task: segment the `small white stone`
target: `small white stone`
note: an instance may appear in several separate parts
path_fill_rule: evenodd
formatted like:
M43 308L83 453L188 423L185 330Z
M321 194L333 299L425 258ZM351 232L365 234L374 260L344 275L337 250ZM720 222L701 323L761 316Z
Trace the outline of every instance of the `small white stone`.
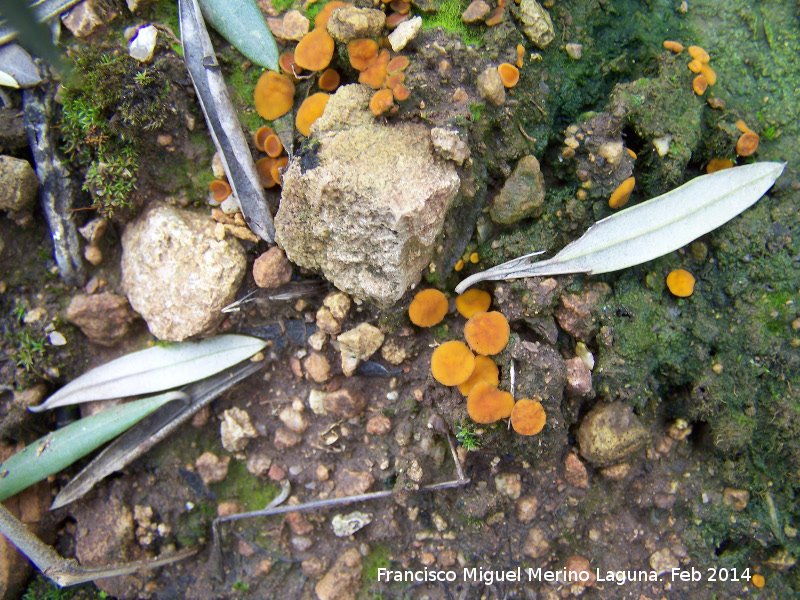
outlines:
M398 52L404 48L412 40L416 37L422 25L422 18L418 16L400 23L389 36L389 41L392 47L393 51Z
M57 331L54 331L49 334L48 338L51 345L56 346L63 346L67 344L67 341L63 334Z
M139 29L135 38L130 42L129 52L130 56L140 62L146 62L152 59L156 44L157 30L152 24Z
M662 137L656 138L652 142L658 154L662 157L667 155L669 151L672 138L672 135L666 135Z
M367 525L372 521L372 515L356 511L346 515L338 514L333 517L331 522L334 534L338 537L347 537L355 533Z

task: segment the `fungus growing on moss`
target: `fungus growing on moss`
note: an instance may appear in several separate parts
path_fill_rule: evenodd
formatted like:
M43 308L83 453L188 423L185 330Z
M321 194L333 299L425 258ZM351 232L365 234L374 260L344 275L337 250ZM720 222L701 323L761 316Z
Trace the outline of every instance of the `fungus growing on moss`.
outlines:
M666 283L668 288L671 293L678 297L689 297L693 292L695 283L695 279L691 273L683 269L672 270L667 276Z
M446 296L440 291L432 288L418 292L410 304L408 310L409 317L413 324L422 327L430 327L435 325L442 321L447 313L448 307L448 302Z
M379 49L377 42L371 39L357 39L347 43L347 50L351 66L358 71L363 71L370 67L377 60Z
M664 48L671 51L676 54L682 52L684 48L684 46L678 42L670 40L665 40L663 43Z
M230 185L225 180L213 180L209 186L213 199L217 202L222 202L230 196L232 192Z
M457 272L461 271L464 267L464 261L460 258L456 263L453 269Z
M305 99L297 111L296 120L296 127L299 132L308 138L310 132L310 127L323 113L327 104L330 95L324 92L318 92Z
M271 170L277 159L269 157L266 157L256 161L255 166L261 183L264 188L270 188L275 186L277 182L272 176Z
M733 162L729 159L720 159L716 158L710 160L706 167L706 172L709 174L725 169L730 168L734 166Z
M459 390L463 396L467 397L474 386L480 382L486 382L496 387L499 383L499 369L493 360L487 356L477 355L475 358L475 367L469 379L463 383L458 385Z
M709 86L714 86L717 80L717 77L715 72L711 67L706 64L703 64L700 72L706 79Z
M283 147L282 143L277 135L273 134L266 139L265 144L265 152L269 157L276 158L281 155L283 151Z
M747 131L740 136L736 145L736 151L738 155L744 157L751 156L757 150L760 138L754 131Z
M393 91L386 89L380 89L374 93L369 103L370 109L375 116L378 116L391 109L394 105L394 100Z
M521 44L517 44L516 49L517 60L516 61L516 65L518 68L522 68L524 63L525 47Z
M365 84L374 89L379 89L383 86L387 73L386 68L390 59L390 53L386 48L380 51L375 62L370 66L359 74L359 83Z
M476 264L479 262L479 256L477 252L474 252L469 255L469 259L471 263Z
M751 584L752 583L754 587L760 589L764 587L766 583L766 581L763 575L757 573L752 576Z
M476 313L488 311L491 304L491 295L486 291L476 288L471 288L457 297L455 302L458 312L467 319L471 318Z
M261 152L265 152L265 145L267 138L275 133L273 129L267 126L263 126L258 128L253 137L254 146Z
M510 326L505 316L497 311L475 313L468 321L464 328L464 336L470 348L478 354L487 355L493 355L502 351L508 343L510 335Z
M708 82L703 75L698 75L693 79L692 86L693 90L697 95L702 96L708 88Z
M738 119L734 124L734 125L737 129L743 133L747 133L752 131L742 119Z
M256 110L261 117L270 121L278 118L289 112L293 106L295 87L289 78L273 71L267 70L261 75L256 84L254 92L254 99Z
M443 343L435 349L431 357L431 369L433 377L439 382L447 386L453 386L461 384L468 380L475 368L475 357L466 345L460 341L454 340Z
M695 73L700 73L702 69L703 63L695 59L695 60L690 61L687 65L690 70Z
M334 0L325 4L321 10L316 16L314 22L315 28L321 28L325 29L327 27L327 23L333 11L339 8L350 7L354 6L353 4L341 1Z
M324 28L318 27L305 35L299 42L295 50L294 55L295 63L305 69L312 71L322 71L330 64L335 48L335 43L333 39Z
M497 68L499 74L504 87L511 88L517 84L519 80L519 70L514 66L508 63L502 63Z
M609 206L612 208L619 208L623 206L627 203L635 185L635 177L630 177L621 183L612 194L609 200Z
M467 408L470 418L478 424L489 424L510 416L514 406L514 399L510 393L499 390L494 386L485 382L479 382L472 389L467 399Z
M702 48L693 44L686 49L692 58L702 63L707 63L710 61L710 57L708 53Z
M327 92L334 92L338 87L341 81L339 73L335 69L329 68L324 71L318 80L318 84L321 89Z
M546 422L546 414L540 402L529 399L520 399L514 406L511 413L511 426L517 434L528 436L535 435L541 432Z

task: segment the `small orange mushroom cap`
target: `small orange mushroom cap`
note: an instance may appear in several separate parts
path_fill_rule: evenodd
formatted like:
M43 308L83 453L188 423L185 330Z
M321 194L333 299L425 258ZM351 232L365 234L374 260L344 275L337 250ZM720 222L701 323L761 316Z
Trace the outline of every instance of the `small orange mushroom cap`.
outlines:
M277 158L270 169L270 173L272 178L278 185L282 185L282 177L281 170L288 165L288 157L284 156L284 157Z
M751 584L752 583L754 587L760 589L764 587L766 583L765 577L762 575L757 573L752 576Z
M467 408L470 418L477 423L484 424L489 424L510 416L514 406L514 399L510 393L499 390L488 382L479 382L472 389L467 399Z
M695 73L700 73L702 69L703 63L698 60L694 59L694 60L690 61L687 65L690 70Z
M491 295L486 291L475 288L471 288L456 298L456 308L461 315L468 319L478 312L487 312L491 304Z
M283 151L283 147L282 143L277 135L273 134L268 136L265 142L265 151L268 156L275 158L281 155Z
M478 354L475 358L475 367L473 372L469 379L463 383L458 385L459 391L466 397L477 383L482 382L486 382L496 387L499 383L499 369L496 364L491 358Z
M705 77L701 74L696 76L693 80L692 85L693 90L697 95L702 96L707 89L709 84Z
M215 201L221 202L230 196L232 192L230 185L226 181L220 180L214 180L210 183L209 188Z
M267 126L263 126L258 128L256 132L253 135L253 141L256 148L261 152L265 152L265 143L267 138L275 133L273 129Z
M430 327L435 325L442 321L447 313L448 307L448 302L446 296L440 291L432 288L418 292L410 304L408 310L410 320L416 325L422 327Z
M401 83L396 85L391 88L393 96L397 101L402 101L407 100L410 96L410 90L404 85Z
M520 75L519 74L519 70L515 66L508 63L502 63L497 68L499 74L504 87L508 88L512 88L518 83Z
M377 42L371 39L357 39L347 43L347 50L351 66L358 71L363 71L370 67L377 60L379 49Z
M324 92L318 92L305 99L298 110L296 118L296 127L299 132L308 137L310 133L310 127L323 113L327 104L330 95Z
M387 65L387 73L391 75L392 74L399 73L405 70L409 66L410 62L408 58L404 56L397 56L389 61Z
M504 8L499 6L493 10L491 15L485 20L485 24L490 27L498 25L503 21L504 13Z
M710 57L708 53L702 48L693 44L686 49L692 58L702 63L707 63L710 61Z
M255 86L254 95L255 106L259 115L266 120L274 120L284 115L290 111L293 105L294 99L295 87L289 78L273 71L267 70L260 77Z
M370 101L369 106L372 113L376 116L378 116L391 109L394 105L394 96L392 90L384 89L380 89L374 93Z
M517 44L516 49L517 60L516 61L516 65L519 69L524 65L525 47L521 44Z
M277 182L272 176L271 171L277 159L270 157L266 157L259 160L255 163L257 173L261 183L264 188L270 188L275 186Z
M445 386L453 386L461 384L469 379L475 367L475 357L467 346L462 341L452 340L442 344L435 349L431 357L431 370L434 378Z
M510 326L505 316L497 311L476 313L469 319L464 328L464 335L470 348L478 354L487 355L493 355L502 351L508 343L510 335Z
M520 399L514 406L511 413L511 426L518 434L528 436L537 434L541 432L546 422L546 414L540 402L529 399Z
M373 64L359 74L358 82L369 86L374 89L379 89L383 86L387 73L386 67L390 61L390 52L386 49L382 49L377 58Z
M684 48L684 46L678 42L670 40L665 40L663 43L664 48L671 51L676 54L682 52Z
M635 177L630 177L621 183L612 194L609 200L609 206L612 208L619 208L623 206L627 203L635 185Z
M757 134L752 131L749 131L742 134L739 138L736 145L736 151L739 156L747 157L752 155L757 150L760 138Z
M678 269L670 272L667 276L666 281L669 291L674 295L678 297L689 297L693 292L695 283L695 279L691 273L683 269Z
M716 158L710 160L706 167L707 174L710 174L722 170L733 167L734 166L733 162L729 159L726 158L722 159Z
M707 81L709 86L714 86L717 80L717 76L715 72L711 67L706 64L703 64L700 73L704 76Z
M325 29L321 28L316 28L304 36L300 41L295 49L294 56L295 63L305 69L312 71L322 71L329 65L332 59L335 48L335 42Z
M328 92L334 92L339 86L341 79L339 74L335 69L329 68L324 71L318 80L318 84L321 89Z

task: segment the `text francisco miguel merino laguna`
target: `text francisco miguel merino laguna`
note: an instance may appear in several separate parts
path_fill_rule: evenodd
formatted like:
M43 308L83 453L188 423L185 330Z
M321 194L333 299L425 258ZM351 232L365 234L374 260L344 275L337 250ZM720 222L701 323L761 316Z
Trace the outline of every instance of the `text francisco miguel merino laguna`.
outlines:
M498 582L530 582L539 581L544 582L587 583L592 576L589 571L548 570L540 567L536 569L518 567L514 569L502 570L494 570L479 568L463 568L461 582L481 582L488 586ZM430 570L426 568L419 570L393 570L385 568L378 568L378 582L406 582L410 583L427 582L454 582L458 580L458 570ZM657 571L650 570L628 571L602 571L598 568L595 575L597 583L611 582L621 585L626 582L649 581L656 582L660 580ZM673 569L673 573L666 573L664 578L675 580L685 579L681 574L681 569Z

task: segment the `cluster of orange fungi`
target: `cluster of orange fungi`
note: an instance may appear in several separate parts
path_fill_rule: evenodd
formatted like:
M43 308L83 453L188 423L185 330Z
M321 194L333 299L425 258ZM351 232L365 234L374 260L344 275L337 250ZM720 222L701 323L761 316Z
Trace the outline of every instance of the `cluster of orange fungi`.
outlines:
M454 270L458 272L462 270L468 261L469 263L476 264L480 261L479 256L477 252L471 252L473 253L466 254L460 259L455 263Z
M688 64L688 67L692 72L697 74L692 83L692 88L697 95L702 96L710 86L714 86L717 80L716 74L709 65L710 57L708 53L702 48L698 46L689 46L687 50L692 59ZM677 54L683 51L683 45L675 41L667 40L662 43L665 48Z
M268 155L256 161L256 169L262 185L266 188L270 188L281 184L281 171L288 163L288 157L283 154L284 148L278 136L270 127L262 126L257 130L253 136L254 147L259 151Z
M280 56L279 63L282 73L267 71L259 78L254 91L254 102L258 114L265 119L271 121L288 113L294 105L295 84L300 78L317 77L316 83L320 91L307 97L298 109L295 124L298 131L307 138L310 134L310 127L323 113L330 94L337 89L341 81L339 72L329 67L335 54L336 43L327 30L327 23L335 9L355 6L348 2L332 1L326 4L314 19L314 28L301 39L293 50L288 50ZM391 57L386 36L377 41L372 39L358 39L350 42L347 47L350 64L359 74L358 81L377 90L370 103L371 110L377 116L395 107L394 102L406 100L410 95L410 90L404 85L405 77L404 71L410 63L405 56ZM410 2L395 0L387 4L393 12L388 15L386 25L389 30L409 17Z
M470 418L477 423L488 424L510 417L512 428L521 435L535 435L543 429L546 417L540 402L524 398L516 402L511 394L499 389L499 369L490 356L503 352L509 340L510 327L504 315L496 311L489 311L491 304L491 295L485 291L472 288L456 298L456 308L461 315L468 319L464 329L466 343L456 340L445 342L435 349L431 358L431 369L433 377L442 384L448 386L457 386L462 395L467 398L467 408ZM419 292L410 304L408 311L410 320L417 326L430 327L442 322L448 310L448 300L442 292L434 289L427 289Z

